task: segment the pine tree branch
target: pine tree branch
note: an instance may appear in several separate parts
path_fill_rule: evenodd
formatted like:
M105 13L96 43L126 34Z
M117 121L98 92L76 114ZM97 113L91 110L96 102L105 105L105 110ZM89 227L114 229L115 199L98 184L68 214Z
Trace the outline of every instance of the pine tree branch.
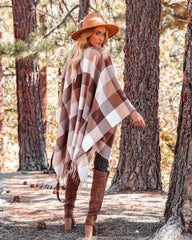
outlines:
M46 15L47 15L55 19L58 19L56 17L50 14L49 13L35 7L33 7L31 8L45 14Z
M76 23L72 15L70 15L72 14L68 12L70 12L67 5L64 0L62 0L62 2L64 5L69 14L72 19L75 25Z
M92 7L91 3L90 5L90 8L96 12L97 14L99 12L96 8Z
M177 20L188 23L192 23L192 21L191 21L180 19Z
M40 0L38 0L35 2L35 6L37 6L39 4Z
M45 38L49 36L49 35L57 29L59 29L66 21L66 20L75 9L79 7L79 3L78 5L74 6L68 13L64 18L61 23L54 28L47 34L43 37Z
M0 8L6 8L4 7L11 8L13 7L10 5L0 5Z

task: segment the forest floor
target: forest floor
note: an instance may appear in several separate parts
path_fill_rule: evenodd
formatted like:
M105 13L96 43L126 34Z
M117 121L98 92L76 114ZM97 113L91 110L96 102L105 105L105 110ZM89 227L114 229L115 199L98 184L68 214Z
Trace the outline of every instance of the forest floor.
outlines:
M15 172L11 173L0 173L0 186L5 186L0 196L0 239L5 240L25 239L29 240L40 239L46 240L51 239L84 239L84 225L88 207L92 176L88 177L88 188L79 187L74 213L76 218L77 226L72 230L68 232L64 231L64 225L63 216L64 210L63 205L58 201L53 189L42 188L36 187L36 184L55 181L55 177L54 173L48 174L41 172ZM150 239L154 234L163 224L164 219L163 216L164 207L167 196L156 192L147 192L143 193L139 192L120 192L113 194L106 194L104 198L103 205L97 220L98 234L91 239L110 239L145 240ZM40 229L37 227L39 222L46 224L46 228ZM108 178L108 188L111 182L111 177ZM63 197L64 191L61 190L61 198Z

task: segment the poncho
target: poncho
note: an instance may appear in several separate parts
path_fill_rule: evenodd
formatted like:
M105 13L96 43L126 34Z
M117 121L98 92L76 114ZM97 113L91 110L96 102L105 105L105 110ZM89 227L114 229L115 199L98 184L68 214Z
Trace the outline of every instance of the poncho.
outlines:
M77 66L77 79L72 83L70 79L71 72L67 62L65 66L62 80L61 89L59 96L57 114L58 128L54 153L52 164L56 172L58 178L63 177L68 173L77 170L81 181L85 181L88 175L89 165L91 157L91 152L93 149L106 159L109 159L117 125L135 109L125 95L116 79L114 68L110 57L108 53L104 48L98 47L90 47L83 50L83 58Z

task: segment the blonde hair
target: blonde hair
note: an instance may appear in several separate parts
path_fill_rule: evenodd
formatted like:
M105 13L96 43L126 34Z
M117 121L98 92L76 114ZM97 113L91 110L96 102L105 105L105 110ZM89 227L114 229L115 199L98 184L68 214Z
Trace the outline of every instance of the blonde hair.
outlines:
M83 50L87 45L88 47L89 42L89 38L93 32L94 30L94 28L87 30L82 33L81 34L72 50L69 56L69 67L71 70L71 81L74 82L76 81L77 75L77 64L82 60L83 56ZM108 40L108 32L106 28L106 36L104 41L102 47L105 45Z

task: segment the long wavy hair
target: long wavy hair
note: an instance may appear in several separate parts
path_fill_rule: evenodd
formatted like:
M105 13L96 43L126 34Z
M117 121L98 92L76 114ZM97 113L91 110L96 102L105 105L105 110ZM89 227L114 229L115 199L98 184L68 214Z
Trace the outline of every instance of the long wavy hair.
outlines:
M94 30L94 28L87 30L82 33L78 39L69 56L69 65L68 65L71 71L71 81L74 82L76 81L77 75L77 67L78 63L82 60L83 56L83 49L89 46L89 38L93 32ZM106 36L104 41L102 45L103 48L104 46L108 40L108 32L106 28Z

